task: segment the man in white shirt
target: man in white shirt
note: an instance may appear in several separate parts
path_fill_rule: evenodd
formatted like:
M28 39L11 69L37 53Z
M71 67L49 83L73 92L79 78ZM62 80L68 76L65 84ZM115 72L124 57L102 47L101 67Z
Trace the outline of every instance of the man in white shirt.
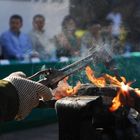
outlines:
M122 18L121 14L116 10L118 9L113 9L113 11L112 12L108 14L107 19L111 20L112 22L112 34L114 37L118 37L120 34L120 27L122 23Z
M52 59L52 57L55 57L55 48L52 44L48 38L44 29L45 23L45 17L43 15L37 14L39 15L35 15L33 18L33 28L31 32L29 34L30 38L32 43L33 51L35 55L36 56L40 59L46 61L46 60L48 61Z

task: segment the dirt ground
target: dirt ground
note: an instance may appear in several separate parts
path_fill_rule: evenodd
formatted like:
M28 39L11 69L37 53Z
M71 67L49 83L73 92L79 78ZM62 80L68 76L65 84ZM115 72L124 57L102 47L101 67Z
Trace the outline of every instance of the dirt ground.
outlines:
M18 131L4 134L0 136L0 140L58 140L58 124L51 124L49 125L43 126L34 128L28 129L22 131Z

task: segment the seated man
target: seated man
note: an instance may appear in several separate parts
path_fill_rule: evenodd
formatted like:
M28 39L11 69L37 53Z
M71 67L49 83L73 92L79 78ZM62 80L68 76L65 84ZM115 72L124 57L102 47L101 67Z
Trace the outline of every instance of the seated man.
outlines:
M89 50L90 48L95 49L95 47L101 43L102 41L100 33L101 29L101 25L100 24L97 20L92 20L94 21L91 21L88 23L87 30L83 36L81 40L81 56L85 57L89 52Z
M31 42L30 44L28 36L21 32L20 30L22 26L22 17L18 15L14 15L10 17L9 23L10 29L7 31L3 33L2 34L0 38L0 42L2 47L2 52L4 60L5 59L19 60L23 60L25 56L30 54L32 50L31 47Z
M31 41L33 49L34 56L35 56L42 60L46 60L49 61L53 59L54 58L55 60L55 48L53 44L49 38L48 40L48 37L46 33L44 28L45 24L45 17L43 15L39 14L38 14L33 17L33 28L31 32L29 34Z
M61 59L63 57L72 58L76 57L75 58L80 56L80 41L75 34L77 28L76 23L77 25L75 18L70 15L66 15L68 16L65 16L62 22L62 31L58 34L55 36L55 40L56 52L57 57Z

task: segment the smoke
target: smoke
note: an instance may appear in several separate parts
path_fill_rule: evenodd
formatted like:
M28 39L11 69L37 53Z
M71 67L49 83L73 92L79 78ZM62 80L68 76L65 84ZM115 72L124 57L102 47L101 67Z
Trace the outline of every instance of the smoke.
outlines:
M92 45L90 49L88 50L88 54L93 54L93 64L96 65L100 63L109 63L113 58L115 56L113 52L113 48L110 44L103 42L101 42L95 45Z

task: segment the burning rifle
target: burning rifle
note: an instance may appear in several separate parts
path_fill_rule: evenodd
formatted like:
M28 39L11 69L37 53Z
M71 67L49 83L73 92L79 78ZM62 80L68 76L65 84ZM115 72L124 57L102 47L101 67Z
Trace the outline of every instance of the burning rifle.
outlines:
M91 54L86 57L67 66L61 69L48 69L40 71L29 77L27 78L31 79L35 77L39 76L43 74L45 75L45 79L38 81L38 82L43 84L53 89L55 89L57 86L58 82L62 80L66 77L78 71L79 71L85 67L91 62L93 61L93 54Z
M49 68L51 69L42 70L32 75L33 76L28 77L28 79L31 79L41 75L45 75L45 79L38 81L40 83L47 86L48 87L52 89L58 88L57 87L58 83L66 77L73 74L73 73L77 72L81 70L85 67L91 62L93 61L93 54L91 54L86 57L67 66L61 69L53 69ZM44 108L49 107L53 108L56 101L57 100L52 100L45 102L40 100L40 102L38 106L40 108Z
M93 61L93 54L91 54L86 57L67 66L61 69L48 69L40 71L29 77L27 78L31 79L35 77L39 76L43 74L45 74L45 79L38 81L39 82L53 89L55 89L57 86L58 82L62 80L66 77L78 71L79 71L85 67L91 62ZM105 75L105 79L106 78L109 80L113 80L112 83L112 84L116 84L116 87L119 87L121 90L122 94L119 93L117 97L119 97L120 101L122 105L127 105L131 107L134 107L139 113L140 111L140 90L136 89L134 89L128 86L125 82L125 80L121 79L121 81L118 81L116 76L116 79L113 79L115 78L108 76L110 75ZM45 106L53 106L55 101L53 100L52 99L49 103L47 102L44 104L43 102L42 106L46 105ZM124 82L124 84L121 83ZM41 108L41 105L39 105L40 106Z

